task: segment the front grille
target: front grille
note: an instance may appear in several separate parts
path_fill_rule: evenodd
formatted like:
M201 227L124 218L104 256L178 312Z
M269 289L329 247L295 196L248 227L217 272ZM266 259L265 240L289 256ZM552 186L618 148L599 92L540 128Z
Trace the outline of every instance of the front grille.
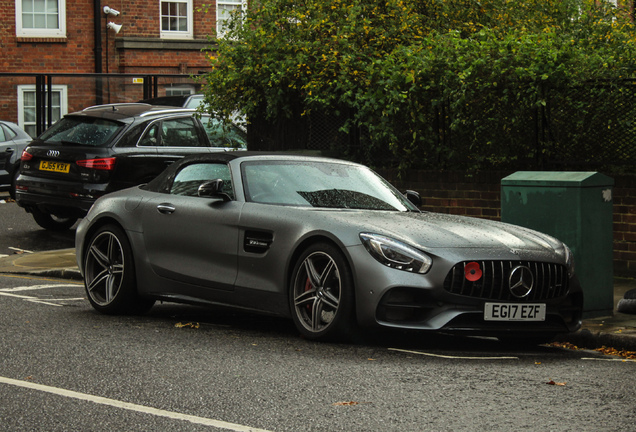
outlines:
M465 268L469 261L456 264L448 274L444 282L444 289L453 294L489 300L514 301L524 301L528 302L546 300L566 295L568 290L568 275L565 266L559 264L522 261L477 261L482 272L481 278L476 281L468 281L465 276ZM527 296L521 299L511 294L509 280L511 271L518 266L524 266L530 269L534 278L533 288Z

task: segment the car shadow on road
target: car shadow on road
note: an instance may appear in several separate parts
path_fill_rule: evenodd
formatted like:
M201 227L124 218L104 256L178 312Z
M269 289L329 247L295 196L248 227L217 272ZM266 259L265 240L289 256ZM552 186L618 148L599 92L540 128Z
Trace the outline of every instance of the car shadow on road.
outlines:
M260 314L222 307L203 307L170 303L157 303L150 312L142 317L135 317L135 321L141 319L155 322L165 322L177 327L184 326L206 331L223 331L250 338L255 341L278 340L285 340L295 343L310 345L316 347L329 345L333 348L341 346L367 347L373 349L394 349L406 352L427 350L442 353L468 355L510 355L554 352L555 348L544 345L512 345L501 342L495 338L485 337L477 337L431 332L408 331L385 329L375 329L358 332L352 339L322 343L303 339L295 328L291 319Z

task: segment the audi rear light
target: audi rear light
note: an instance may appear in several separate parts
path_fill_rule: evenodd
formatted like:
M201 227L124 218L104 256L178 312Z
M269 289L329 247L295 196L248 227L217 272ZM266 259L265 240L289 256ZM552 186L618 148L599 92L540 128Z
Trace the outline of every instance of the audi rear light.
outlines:
M32 159L33 157L34 156L29 153L28 152L26 148L22 153L21 158L22 161L27 161Z
M75 163L82 167L86 168L99 170L112 171L115 166L116 158L113 157L109 158L100 158L96 159L80 160Z

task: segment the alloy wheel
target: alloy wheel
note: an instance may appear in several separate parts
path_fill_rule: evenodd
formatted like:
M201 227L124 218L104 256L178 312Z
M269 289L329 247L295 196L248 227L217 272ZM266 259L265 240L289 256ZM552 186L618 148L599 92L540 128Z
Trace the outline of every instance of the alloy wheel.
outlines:
M304 328L313 333L321 332L331 325L337 314L341 299L342 287L339 269L333 258L325 252L317 251L306 257L302 263L295 277L293 289L293 299L296 315Z
M92 241L87 254L85 266L85 276L87 291L93 301L100 306L107 306L115 299L122 285L124 277L124 254L122 246L117 236L108 231L104 231L95 237Z

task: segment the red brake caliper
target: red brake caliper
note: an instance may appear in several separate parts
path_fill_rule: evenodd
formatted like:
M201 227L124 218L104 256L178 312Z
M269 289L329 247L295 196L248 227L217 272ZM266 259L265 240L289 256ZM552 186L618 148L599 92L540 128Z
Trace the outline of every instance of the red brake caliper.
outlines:
M306 292L312 289L311 283L309 277L307 277L307 279L305 287L305 292ZM312 306L311 304L307 304L306 307L307 311L310 315L311 317L311 310Z

